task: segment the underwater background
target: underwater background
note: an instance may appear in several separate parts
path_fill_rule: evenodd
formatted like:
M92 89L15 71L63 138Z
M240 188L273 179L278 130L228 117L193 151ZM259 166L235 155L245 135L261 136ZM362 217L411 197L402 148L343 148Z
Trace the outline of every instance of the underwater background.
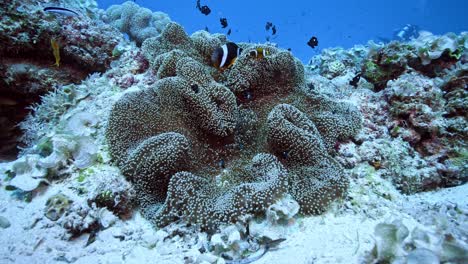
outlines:
M201 5L206 5L210 7L211 13L205 17L196 7L196 1L169 1L135 0L137 4L155 11L161 11L168 14L172 20L181 24L189 34L207 27L211 33L226 33L231 28L230 40L237 42L265 42L268 36L271 41L283 48L291 48L294 55L306 63L323 48L334 47L350 48L355 45L364 44L369 40L380 41L388 41L393 39L394 32L400 30L407 24L415 25L424 30L437 34L443 34L447 32L459 33L468 27L468 19L466 15L468 8L468 1L460 0L414 0L410 1L402 0L385 1L363 0L350 1L346 0L311 1L304 0L274 1L263 0L251 1L229 1L207 0L201 1ZM110 5L119 4L125 1L117 0L102 0L98 2L100 8L107 9ZM271 31L265 31L265 22L272 22L277 28L277 35L272 37ZM317 36L319 43L317 48L311 49L306 43L313 36ZM222 29L219 21L220 18L227 18L228 26Z
M54 263L273 264L309 263L410 264L468 263L468 30L465 1L203 1L3 0L0 11L0 263Z

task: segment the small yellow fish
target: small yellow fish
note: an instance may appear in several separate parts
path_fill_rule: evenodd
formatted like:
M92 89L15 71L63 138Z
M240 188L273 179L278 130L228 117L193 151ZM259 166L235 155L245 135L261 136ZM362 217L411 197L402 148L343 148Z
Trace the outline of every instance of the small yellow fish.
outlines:
M55 64L53 64L57 67L59 67L60 63L60 58L59 43L56 41L57 40L52 38L51 41L51 45L53 50L53 54L55 58Z
M270 52L263 48L259 47L254 50L250 51L248 55L247 56L253 57L257 59L262 59L270 55Z

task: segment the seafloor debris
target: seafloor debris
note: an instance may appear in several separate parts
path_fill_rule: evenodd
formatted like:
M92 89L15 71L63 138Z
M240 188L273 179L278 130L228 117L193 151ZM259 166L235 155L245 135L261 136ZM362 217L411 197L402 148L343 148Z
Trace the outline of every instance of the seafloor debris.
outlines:
M375 245L373 249L366 258L366 263L395 263L399 262L406 263L463 263L468 260L468 247L462 241L455 239L452 235L448 234L433 233L417 228L411 231L400 221L395 221L391 223L380 223L375 228Z
M53 221L57 221L69 208L71 206L72 202L67 196L60 193L50 197L47 201L45 207L46 205L45 212L45 216L49 219Z

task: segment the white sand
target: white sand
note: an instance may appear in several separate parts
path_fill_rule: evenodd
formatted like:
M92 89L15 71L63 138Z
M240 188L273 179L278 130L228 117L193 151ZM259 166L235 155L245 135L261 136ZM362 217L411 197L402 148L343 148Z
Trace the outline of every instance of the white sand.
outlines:
M40 193L29 203L22 202L11 197L11 192L5 191L3 185L0 192L0 215L9 220L12 226L0 230L0 263L61 263L65 262L84 263L184 263L184 257L195 256L199 254L196 248L191 249L181 239L169 239L165 242L161 242L161 234L155 230L137 213L127 221L117 220L114 225L98 233L96 241L85 248L88 237L88 233L70 241L63 239L64 229L56 223L44 217L44 209L47 198L60 191L75 199L80 199L69 187L69 179L50 186ZM360 263L364 254L374 246L373 232L375 225L383 221L401 219L410 230L416 226L425 229L434 228L429 226L422 226L407 212L408 208L422 208L428 205L454 203L466 208L468 199L468 185L466 185L408 196L401 195L382 179L375 179L381 183L378 188L372 187L367 194L356 194L356 185L352 184L350 193L354 198L362 201L359 206L346 209L350 204L337 206L322 216L299 218L295 224L286 231L287 240L281 243L278 249L269 252L255 263ZM393 198L391 202L378 195L379 191L391 192ZM122 242L119 237L125 238Z

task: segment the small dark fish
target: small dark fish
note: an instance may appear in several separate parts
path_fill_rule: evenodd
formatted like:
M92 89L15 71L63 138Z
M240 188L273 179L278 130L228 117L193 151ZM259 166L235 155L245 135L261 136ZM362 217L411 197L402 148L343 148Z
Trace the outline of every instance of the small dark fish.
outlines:
M362 75L362 73L360 72L358 73L357 74L354 78L353 76L353 79L348 83L351 85L355 87L356 89L358 85L358 83Z
M291 51L291 48L287 48L288 51Z
M222 26L222 28L226 28L228 25L227 19L225 18L220 18L220 22Z
M196 6L199 11L203 14L207 16L208 15L211 13L211 9L206 5L201 6L200 1L201 0L197 0L197 6Z
M208 32L209 32L209 30L207 26L206 25L204 30Z
M229 29L227 33L228 37L231 33L231 29Z
M192 83L191 88L195 93L198 93L199 92L199 88L197 84L193 84Z
M273 26L272 29L272 35L275 35L277 31L276 26Z
M210 8L208 6L204 5L203 7L202 5L200 12L201 10L202 14L209 15L211 12Z
M273 26L272 22L266 22L265 29L266 31L271 30L269 29Z
M78 16L80 15L78 12L71 9L60 7L50 6L44 8L43 11L49 13L53 13L62 15L67 16Z
M266 41L269 42L270 40L270 36L266 36Z
M224 159L221 159L218 164L219 164L219 166L223 169L225 169L225 163Z
M312 48L314 48L319 45L317 44L319 43L317 38L314 36L307 42L307 46L308 45Z

